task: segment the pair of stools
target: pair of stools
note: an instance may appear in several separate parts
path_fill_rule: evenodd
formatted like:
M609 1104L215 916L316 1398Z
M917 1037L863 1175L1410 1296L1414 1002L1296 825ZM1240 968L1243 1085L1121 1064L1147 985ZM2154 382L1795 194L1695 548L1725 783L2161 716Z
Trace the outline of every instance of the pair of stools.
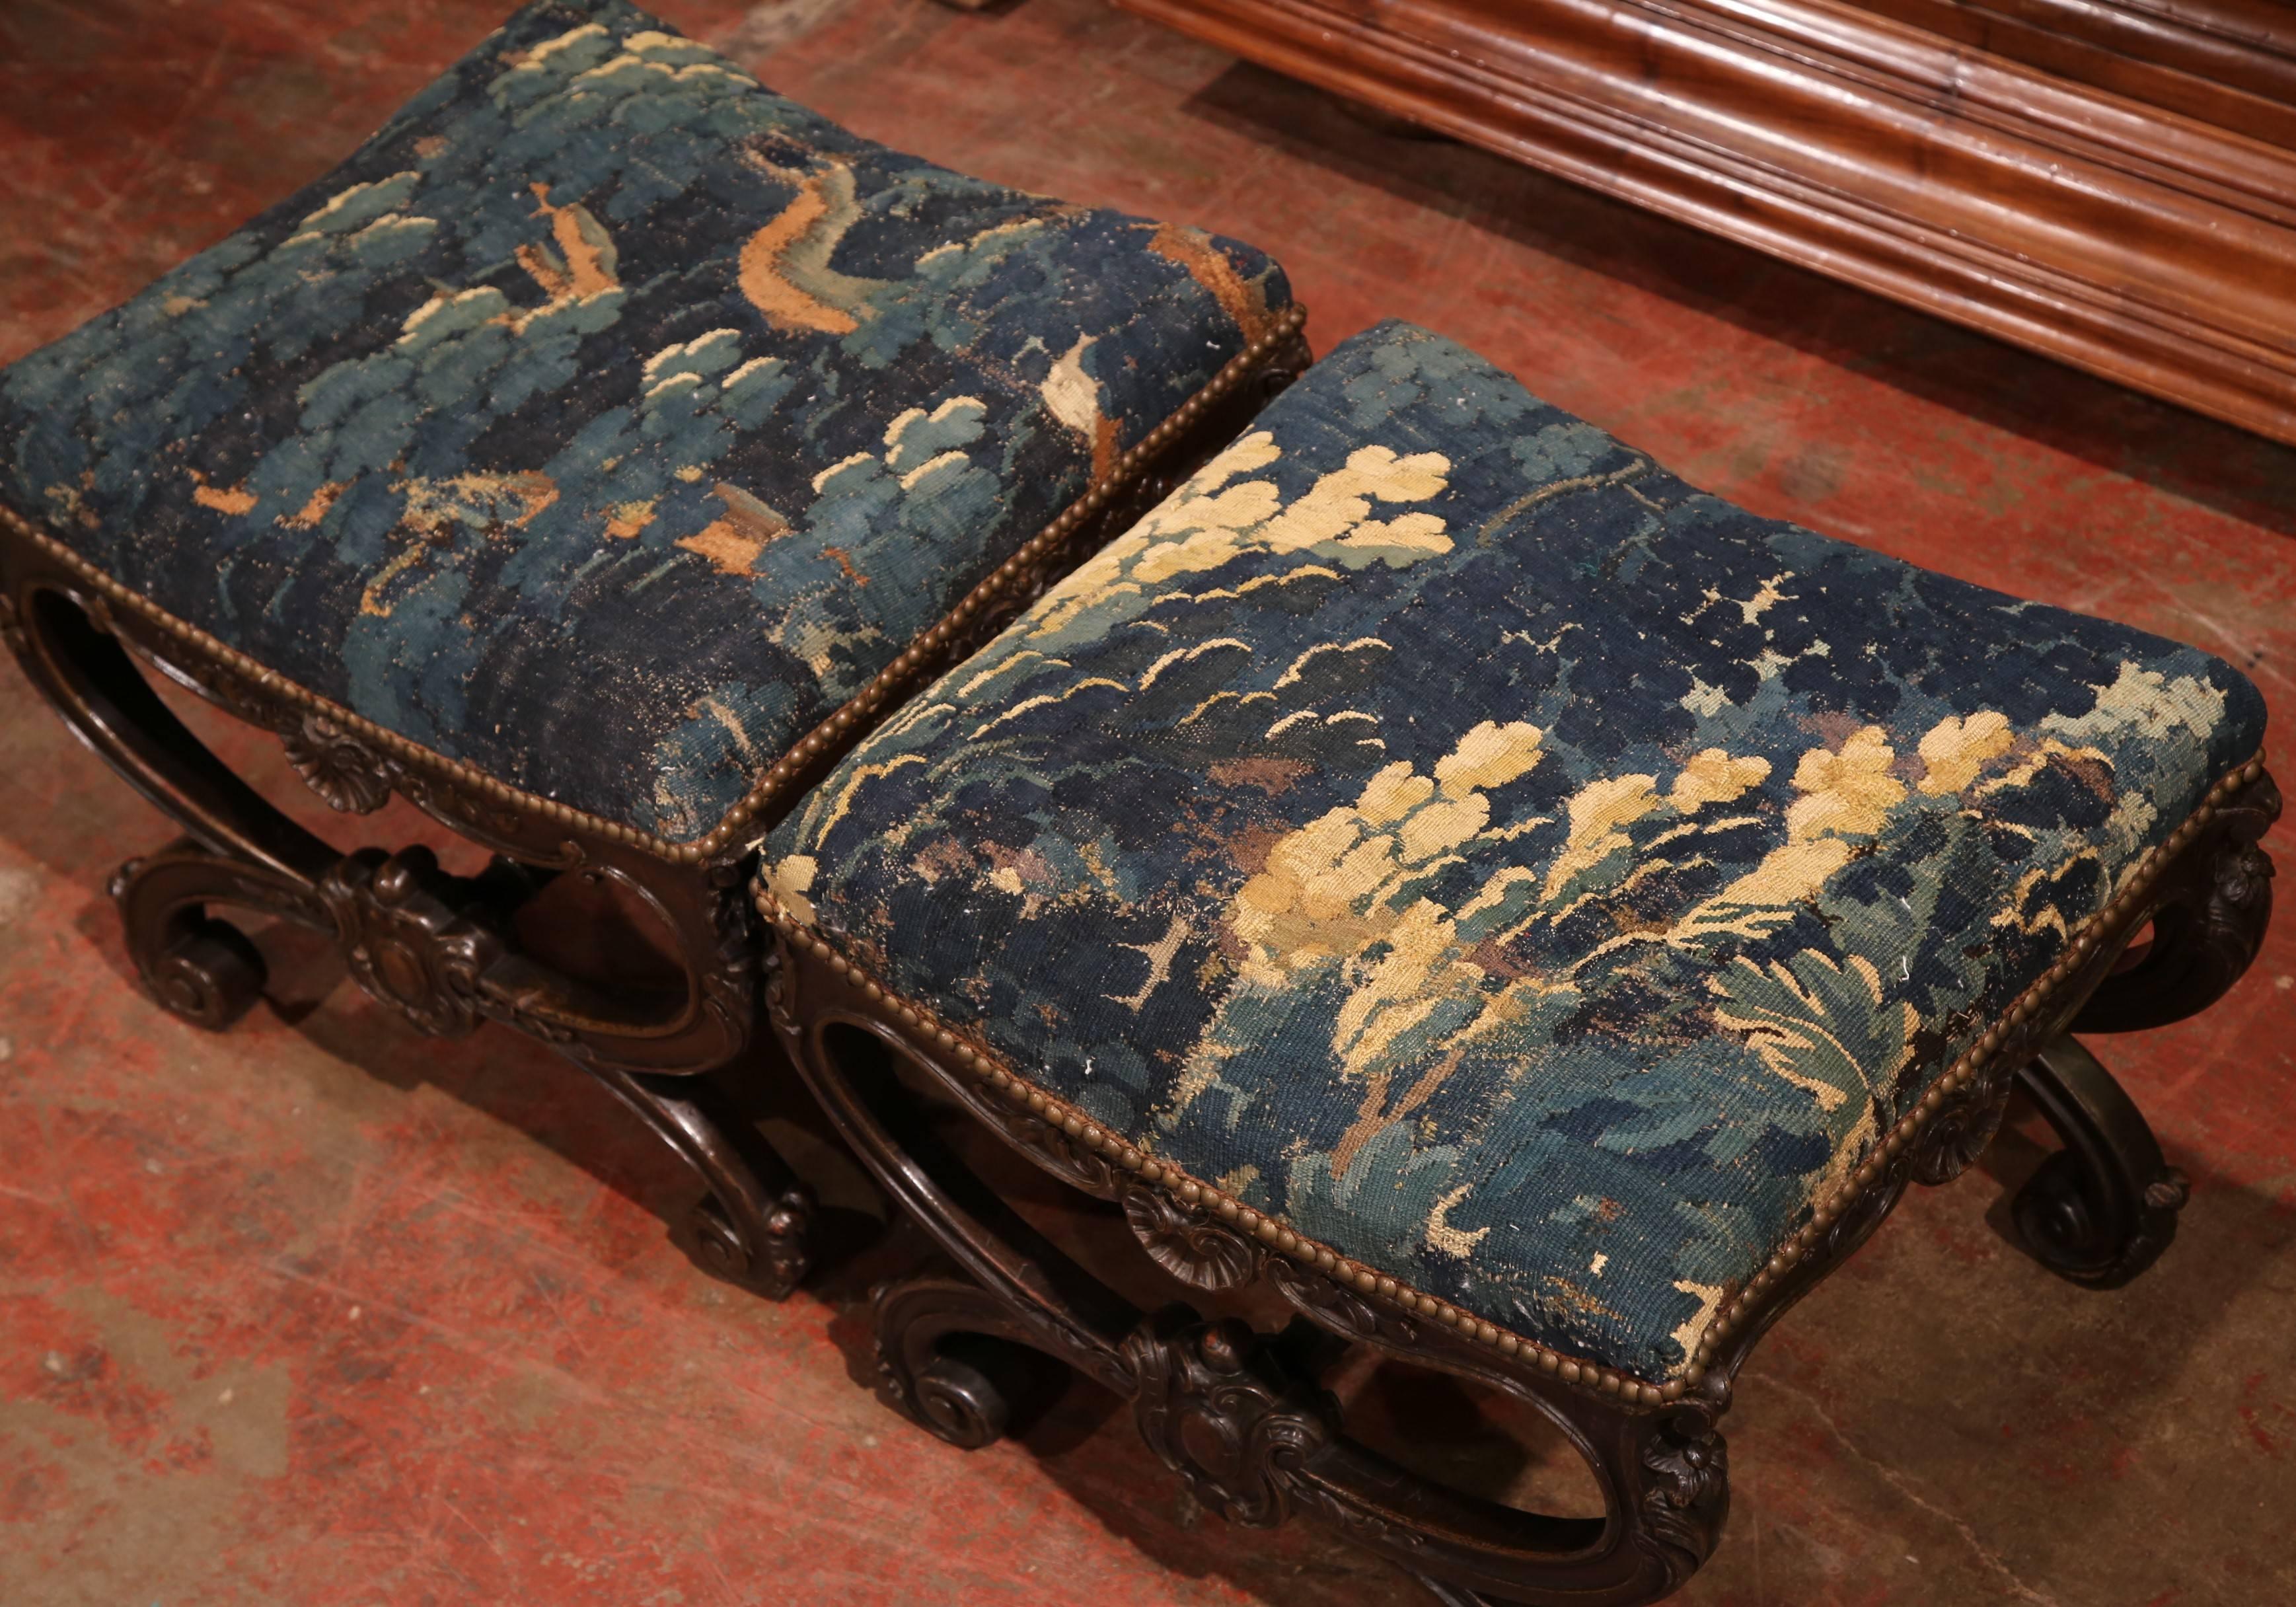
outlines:
M1727 1503L1720 1415L1759 1334L1882 1221L1908 1181L1944 1182L1980 1154L2020 1084L2067 1142L2017 1198L2020 1233L2045 1265L2100 1288L2133 1277L2168 1243L2183 1185L2112 1079L2069 1034L2159 1025L2213 1003L2251 961L2269 912L2261 700L2236 669L2198 651L1951 580L1719 503L1435 334L1385 324L1311 367L1281 271L1235 242L1013 193L880 148L823 121L620 0L545 0L520 13L332 174L105 316L0 373L0 622L36 688L185 834L114 881L135 962L167 1008L221 1029L260 996L262 958L217 908L245 907L332 933L360 985L430 1033L502 1022L552 1044L621 1096L703 1183L693 1247L723 1276L781 1296L807 1271L810 1193L726 1098L722 1078L796 1075L950 1264L874 1297L887 1387L929 1429L963 1446L995 1439L1007 1410L980 1340L1044 1351L1132 1400L1146 1439L1208 1505L1249 1524L1308 1513L1397 1562L1445 1600L1629 1603L1665 1595L1710 1554ZM1483 1383L1544 1412L1595 1470L1606 1514L1555 1519L1444 1487L1350 1439L1322 1380L1358 1346ZM173 717L148 669L281 736L296 771L342 811L403 796L496 856L465 878L421 849L338 851L267 804ZM1031 1227L926 1117L953 1108L1122 1222L1177 1299L1144 1312ZM618 963L573 966L548 939L573 922ZM1270 1335L1243 1318L1274 1298L1300 1319Z

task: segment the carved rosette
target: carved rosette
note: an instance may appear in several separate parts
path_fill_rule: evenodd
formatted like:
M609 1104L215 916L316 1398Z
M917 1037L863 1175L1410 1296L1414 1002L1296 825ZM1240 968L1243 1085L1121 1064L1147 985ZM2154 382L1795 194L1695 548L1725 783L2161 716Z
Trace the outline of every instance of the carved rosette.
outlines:
M1293 1382L1242 1321L1200 1322L1185 1308L1174 1308L1136 1329L1124 1342L1124 1356L1136 1381L1136 1416L1142 1437L1167 1466L1182 1474L1201 1503L1246 1527L1273 1527L1291 1517L1294 1500L1308 1482L1302 1476L1309 1458L1338 1439L1336 1403L1324 1391Z
M1956 1179L1982 1155L1997 1133L2022 1056L2005 1045L1925 1126L1913 1145L1910 1171L1912 1177L1926 1185L1939 1185Z
M2216 869L2216 896L2218 900L2237 909L2246 909L2269 895L2269 883L2275 873L2271 859L2253 843L2232 847L2219 857Z
M1376 1306L1320 1271L1255 1244L1205 1206L1186 1204L1161 1188L1128 1181L1119 1195L1129 1226L1149 1256L1171 1275L1195 1288L1216 1291L1263 1277L1294 1308L1323 1326L1349 1339L1409 1347L1419 1344L1423 1334L1419 1323L1390 1308Z
M2224 969L2230 973L2225 988L2251 963L2270 918L2274 865L2258 843L2281 814L2282 799L2270 776L2261 776L2229 814L2227 838L2215 857L2207 899L2201 915L2201 943L2225 954Z
M309 788L332 808L342 813L368 814L381 808L390 797L393 783L393 767L335 721L319 714L306 713L294 729L283 734L283 744L287 760Z
M441 872L431 851L416 846L392 857L378 849L365 849L337 862L319 885L319 897L336 922L340 946L352 976L369 995L397 1008L415 1028L435 1036L459 1036L472 1031L486 1015L483 978L505 952L501 937L454 898L455 879Z

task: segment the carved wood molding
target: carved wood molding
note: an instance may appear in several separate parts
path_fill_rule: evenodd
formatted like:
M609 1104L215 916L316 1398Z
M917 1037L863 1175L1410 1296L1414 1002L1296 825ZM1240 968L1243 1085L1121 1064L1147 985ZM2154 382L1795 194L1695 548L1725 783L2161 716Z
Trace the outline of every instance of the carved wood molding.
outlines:
M768 1013L797 1070L853 1151L966 1275L931 1271L882 1285L872 1296L880 1371L892 1400L947 1442L974 1449L1000 1437L1008 1418L1004 1394L980 1352L943 1349L956 1335L1004 1340L1058 1358L1130 1401L1143 1439L1205 1505L1242 1524L1270 1527L1305 1515L1399 1564L1447 1601L1571 1602L1581 1607L1638 1607L1674 1590L1711 1553L1727 1510L1726 1456L1718 1426L1730 1391L1720 1378L1695 1395L1603 1388L1594 1376L1483 1339L1466 1322L1403 1316L1393 1280L1352 1278L1323 1252L1192 1184L1193 1198L1159 1187L1069 1113L986 1090L975 1050L839 961L784 934L768 962ZM847 1062L854 1037L873 1037L1068 1185L1118 1201L1144 1251L1185 1283L1210 1291L1266 1279L1307 1318L1348 1341L1492 1384L1536 1407L1570 1438L1604 1493L1603 1518L1560 1518L1457 1492L1352 1439L1300 1324L1271 1336L1233 1316L1206 1320L1185 1305L1143 1313L1011 1213L984 1209L982 1179L939 1145L911 1150L885 1113L907 1106L912 1088ZM993 1113L1000 1104L1028 1114L1007 1122Z
M1118 4L1295 78L2260 433L2296 442L2296 143L2295 109L2296 56L2238 0L2171 9L2140 0L2070 9L2059 0L1988 0L1977 7L1929 0L1118 0Z
M1854 0L1865 9L1918 27L1947 38L2094 87L2285 146L2296 146L2296 14L2281 0Z

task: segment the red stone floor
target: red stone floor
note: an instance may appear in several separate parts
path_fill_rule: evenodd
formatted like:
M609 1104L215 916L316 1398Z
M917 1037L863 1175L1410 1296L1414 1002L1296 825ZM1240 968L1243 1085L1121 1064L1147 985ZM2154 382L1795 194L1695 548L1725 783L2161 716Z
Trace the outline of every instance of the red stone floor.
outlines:
M442 1045L398 1032L308 945L273 939L273 996L228 1037L203 1037L160 1013L135 988L102 890L111 865L166 839L161 821L73 745L6 670L0 689L0 1603L1379 1603L1422 1599L1381 1567L1308 1529L1234 1531L1176 1490L1110 1402L1078 1387L1020 1439L969 1456L931 1440L872 1400L861 1291L916 1247L896 1231L779 1307L735 1295L693 1271L662 1228L691 1198L603 1097L549 1055L500 1031ZM1467 151L1372 131L1315 94L1086 0L1036 0L976 16L913 0L659 0L668 16L861 132L1020 186L1206 224L1269 247L1288 264L1322 347L1390 314L1442 329L1719 493L1948 571L2194 641L2242 663L2281 707L2296 695L2296 455ZM2177 1245L2131 1291L2094 1295L2053 1281L2004 1242L2003 1193L2037 1153L2014 1136L1957 1186L1921 1195L1771 1339L1742 1380L1730 1429L1734 1511L1722 1550L1678 1599L1707 1607L2192 1607L2296 1602L2295 919L2234 996L2194 1022L2101 1044L2195 1184ZM0 362L65 332L324 168L499 18L508 0L0 0ZM882 1209L850 1167L804 1139L803 1111L776 1127L815 1167L857 1242ZM390 815L361 824L375 841L411 829Z

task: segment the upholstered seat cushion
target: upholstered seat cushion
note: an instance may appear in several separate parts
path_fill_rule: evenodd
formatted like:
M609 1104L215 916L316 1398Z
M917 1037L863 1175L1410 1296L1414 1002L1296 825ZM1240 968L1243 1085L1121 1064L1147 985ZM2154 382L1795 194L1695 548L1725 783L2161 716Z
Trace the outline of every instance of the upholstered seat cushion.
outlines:
M1944 1068L2052 963L2076 927L2260 739L2264 710L2251 684L2218 659L2121 627L2004 596L1734 508L1685 484L1441 338L1391 324L1341 347L1200 476L860 748L769 840L768 903L819 926L892 988L987 1042L1011 1067L1172 1166L1310 1237L1513 1332L1656 1382L1680 1373L1712 1316Z
M522 788L674 840L705 833L767 764L858 689L1269 325L1289 292L1267 258L1199 232L1026 195L881 148L824 120L621 0L548 0L521 11L335 170L127 303L0 374L0 502L180 619L384 728Z

